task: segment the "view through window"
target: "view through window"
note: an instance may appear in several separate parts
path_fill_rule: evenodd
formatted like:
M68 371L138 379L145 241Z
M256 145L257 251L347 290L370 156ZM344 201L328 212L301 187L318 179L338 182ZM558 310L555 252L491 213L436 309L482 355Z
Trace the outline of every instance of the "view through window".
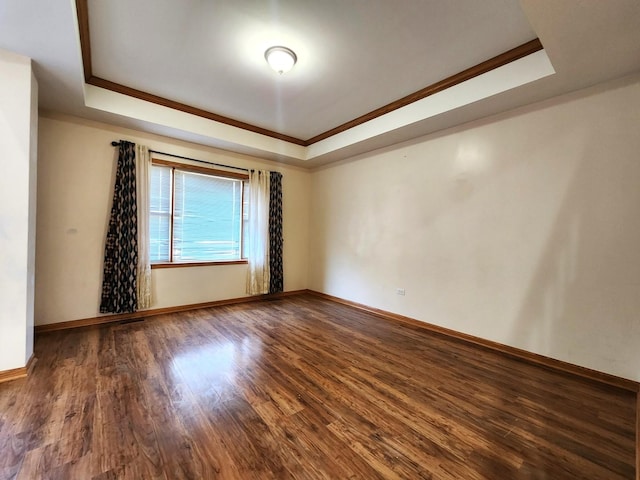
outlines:
M150 257L152 263L176 263L237 261L243 258L243 240L246 221L246 205L248 190L244 188L245 180L236 176L225 176L223 172L205 173L204 169L192 170L182 167L155 164L151 166L150 205Z

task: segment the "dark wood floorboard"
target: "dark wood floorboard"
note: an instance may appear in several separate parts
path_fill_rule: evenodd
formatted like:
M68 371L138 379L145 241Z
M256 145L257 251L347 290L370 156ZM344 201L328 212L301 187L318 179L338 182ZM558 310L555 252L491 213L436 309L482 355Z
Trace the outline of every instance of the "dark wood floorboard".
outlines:
M35 348L36 362L30 377L0 385L0 479L167 479L428 479L457 480L548 479L631 480L635 478L636 397L633 393L541 367L411 326L403 325L314 296L303 295L270 301L213 308L158 317L141 322L55 332L37 336Z

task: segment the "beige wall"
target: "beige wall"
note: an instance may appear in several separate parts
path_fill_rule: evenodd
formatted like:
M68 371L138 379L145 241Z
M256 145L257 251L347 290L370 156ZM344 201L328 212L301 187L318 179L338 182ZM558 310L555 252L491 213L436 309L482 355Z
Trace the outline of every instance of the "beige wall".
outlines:
M112 189L115 152L110 141L123 138L169 152L244 167L276 169L284 172L285 291L309 288L586 367L640 381L640 241L640 134L640 77L634 77L508 113L326 167L312 173L149 134L55 115L41 117L39 144L38 234L36 268L36 324L43 324L98 316L103 249ZM153 270L155 308L243 297L246 266L224 266ZM407 290L405 296L396 295L397 287Z
M464 126L319 170L312 176L310 282L312 289L583 366L640 381L640 79L635 77ZM396 288L405 288L406 296L396 295Z
M32 72L31 59L0 49L0 159L2 170L0 177L0 371L24 367L33 352L34 298L34 270L36 205L35 200L37 159L36 146L34 139L37 134L37 82Z
M114 140L123 139L147 145L152 149L235 166L276 170L283 173L283 207L285 291L307 288L309 196L310 174L304 170L279 165L254 158L199 146L163 137L73 118L46 114L40 117L38 189L38 202L36 270L36 324L46 324L98 316L101 289L104 242L110 209L116 156L116 149L109 144ZM153 269L153 308L177 306L245 296L246 265Z

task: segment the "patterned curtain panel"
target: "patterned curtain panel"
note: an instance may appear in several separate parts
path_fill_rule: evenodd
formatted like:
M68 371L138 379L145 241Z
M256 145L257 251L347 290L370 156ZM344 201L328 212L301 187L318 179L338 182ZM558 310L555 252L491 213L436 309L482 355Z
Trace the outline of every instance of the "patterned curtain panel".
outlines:
M283 242L282 219L282 174L278 172L270 172L270 190L269 213L269 238L270 260L270 284L269 293L277 293L283 291Z
M135 144L128 142L120 141L119 152L112 207L108 231L106 239L102 295L100 309L100 313L129 313L137 310L137 268L138 256L137 233L137 213L135 165Z

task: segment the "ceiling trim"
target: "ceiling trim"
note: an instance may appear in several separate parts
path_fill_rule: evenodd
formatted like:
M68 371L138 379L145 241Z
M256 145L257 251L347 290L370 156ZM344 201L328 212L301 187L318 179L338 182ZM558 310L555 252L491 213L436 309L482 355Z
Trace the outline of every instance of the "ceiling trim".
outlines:
M99 77L93 76L86 80L86 83L142 100L201 117L235 127L245 130L264 135L280 140L307 147L307 143L303 140L240 121L188 105L120 84Z
M93 75L89 23L88 0L76 0L76 8L84 75L86 83L118 93L218 122L252 132L305 147L309 146L406 106L522 58L543 49L543 45L538 38L532 40L426 87L311 138L304 140L231 118L120 84Z
M305 141L297 138L276 132L201 109L133 88L95 76L92 71L92 63L88 7L88 0L76 0L76 6L79 28L79 33L85 83L163 106L249 131L306 147Z
M543 49L541 41L537 38L526 43L442 80L370 112L307 140L307 146L342 132L398 109L447 89L524 57Z
M86 81L93 77L92 70L92 63L89 26L88 13L88 5L87 0L76 0L76 9L78 21L80 44L84 75Z

